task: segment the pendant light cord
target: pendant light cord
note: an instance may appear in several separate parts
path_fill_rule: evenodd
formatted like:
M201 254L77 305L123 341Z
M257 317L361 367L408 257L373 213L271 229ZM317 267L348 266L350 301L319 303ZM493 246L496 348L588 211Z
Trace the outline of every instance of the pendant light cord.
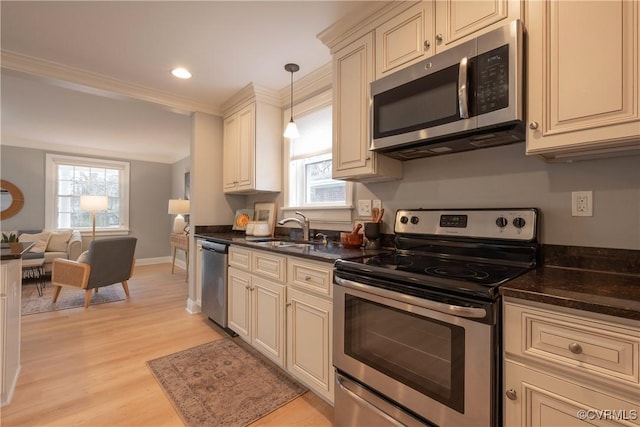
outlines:
M290 93L290 103L291 101L290 109L291 107L290 121L293 121L293 73L294 75L293 69L290 74L291 74Z

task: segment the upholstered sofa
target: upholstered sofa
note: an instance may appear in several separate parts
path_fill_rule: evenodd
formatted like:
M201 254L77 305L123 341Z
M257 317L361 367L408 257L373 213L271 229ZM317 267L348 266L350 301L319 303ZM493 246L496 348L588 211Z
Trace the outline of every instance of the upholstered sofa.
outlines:
M51 273L53 260L57 258L76 260L82 252L82 239L79 231L75 230L60 230L56 231L40 230L20 230L15 232L20 242L34 242L34 246L23 257L23 259L31 259L44 258L44 269L47 274Z

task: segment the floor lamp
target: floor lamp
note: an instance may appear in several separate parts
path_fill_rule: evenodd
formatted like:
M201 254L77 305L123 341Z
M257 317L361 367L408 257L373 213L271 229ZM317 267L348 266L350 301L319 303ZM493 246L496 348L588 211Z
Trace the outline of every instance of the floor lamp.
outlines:
M181 233L186 232L186 227L187 225L183 216L190 213L190 201L181 199L170 199L168 206L168 213L176 216L174 220L173 233Z
M84 211L92 211L92 240L96 240L95 239L96 211L108 210L108 196L102 196L82 195L80 198L80 209Z

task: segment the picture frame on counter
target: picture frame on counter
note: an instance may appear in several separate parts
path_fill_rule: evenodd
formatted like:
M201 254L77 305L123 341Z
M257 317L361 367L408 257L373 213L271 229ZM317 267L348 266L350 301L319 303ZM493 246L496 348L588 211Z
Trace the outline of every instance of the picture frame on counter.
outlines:
M239 209L236 210L232 227L232 230L239 230L244 231L249 221L251 221L254 215L254 209Z
M275 224L276 218L277 206L275 202L256 202L254 205L254 221L267 221L269 225L269 229L271 230L271 236L273 236L275 231Z

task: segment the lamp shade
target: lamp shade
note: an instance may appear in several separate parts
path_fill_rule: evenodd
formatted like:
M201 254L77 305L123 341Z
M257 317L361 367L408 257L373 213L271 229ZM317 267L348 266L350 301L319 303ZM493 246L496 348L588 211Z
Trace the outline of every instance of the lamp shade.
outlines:
M188 214L190 210L190 200L174 199L170 199L168 206L168 214Z
M108 209L108 196L84 195L80 195L80 209L84 211L100 211Z

